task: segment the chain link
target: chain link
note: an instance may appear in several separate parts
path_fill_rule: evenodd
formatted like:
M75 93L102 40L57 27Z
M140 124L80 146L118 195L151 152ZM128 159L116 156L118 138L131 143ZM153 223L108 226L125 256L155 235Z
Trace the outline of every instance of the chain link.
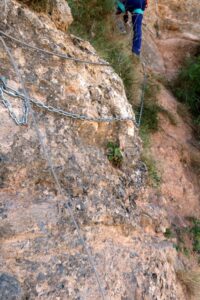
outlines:
M26 104L26 99L24 95L12 88L8 86L7 85L5 81L0 76L0 96L2 101L4 105L8 110L11 117L15 122L18 125L23 125L27 124L28 120L28 110ZM103 123L104 122L130 121L134 122L135 124L135 119L132 117L91 117L87 116L62 110L63 109L52 107L54 106L49 106L40 101L33 98L29 98L28 100L36 106L40 108L45 109L50 112L56 113L63 116L78 120ZM18 119L13 111L12 106L9 100L7 100L4 96L4 94L9 95L7 96L18 98L22 100L23 102L23 116L19 119Z
M8 111L10 116L15 122L18 125L26 125L28 121L28 108L26 98L22 99L23 103L23 114L22 116L18 118L16 114L14 113L13 108L11 102L7 99L6 99L4 95L7 94L12 97L16 97L16 94L11 92L6 93L7 88L6 86L6 82L5 78L1 77L0 80L0 95L1 101L5 107Z
M8 87L4 83L3 92L12 97L17 97L22 99L23 103L23 117L19 120L16 116L12 109L12 105L4 97L3 93L0 94L1 98L4 105L8 110L10 115L17 125L24 125L28 123L29 107L27 101L29 101L38 107L48 110L49 112L53 112L61 115L67 117L79 120L94 122L108 122L127 121L131 121L136 125L134 126L140 127L143 112L144 98L144 90L142 94L141 104L138 123L134 117L98 117L96 118L69 112L65 111L61 109L50 106L45 105L44 103L32 98L27 99L24 95ZM11 36L0 30L0 37L1 35L14 41L22 46L27 47L33 50L41 52L48 55L51 55L81 63L97 65L104 66L109 66L109 63L99 62L95 62L82 60L74 57L70 57L64 54L44 50L26 43ZM145 89L145 83L142 88ZM144 72L146 78L146 71L145 73ZM0 79L1 81L1 76Z

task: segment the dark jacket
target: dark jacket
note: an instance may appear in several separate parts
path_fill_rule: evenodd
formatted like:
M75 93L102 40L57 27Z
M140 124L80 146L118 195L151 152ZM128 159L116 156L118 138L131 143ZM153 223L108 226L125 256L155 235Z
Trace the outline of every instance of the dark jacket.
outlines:
M124 12L121 7L121 5L119 5L119 1L124 7L126 12L128 11L132 13L135 9L142 9L144 11L147 5L147 0L122 0L118 1L118 5L117 7L118 13L123 12Z

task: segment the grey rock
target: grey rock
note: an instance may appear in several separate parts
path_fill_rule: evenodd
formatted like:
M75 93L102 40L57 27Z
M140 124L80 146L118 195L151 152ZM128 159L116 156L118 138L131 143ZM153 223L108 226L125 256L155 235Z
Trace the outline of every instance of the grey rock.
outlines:
M21 287L19 282L16 277L10 275L5 273L0 273L0 299L5 300L20 300L21 298Z

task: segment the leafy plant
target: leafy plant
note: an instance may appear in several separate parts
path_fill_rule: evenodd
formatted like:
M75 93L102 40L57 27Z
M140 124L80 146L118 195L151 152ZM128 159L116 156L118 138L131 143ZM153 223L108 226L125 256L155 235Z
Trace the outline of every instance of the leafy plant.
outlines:
M119 167L121 164L123 160L123 155L121 150L118 144L117 143L109 142L108 141L107 148L107 156L110 162L115 166Z
M145 151L150 145L150 135L158 130L159 126L159 121L158 114L161 110L160 107L157 102L156 96L159 90L159 87L155 80L149 78L149 79L145 88L144 99L144 108L143 112L141 125L140 130L140 135L143 141Z
M165 237L168 238L172 238L174 235L171 229L169 228L167 228L164 234Z
M191 223L186 227L179 227L173 224L171 228L167 228L165 233L164 234L166 238L171 238L175 237L177 239L177 243L175 246L176 250L183 253L184 255L189 256L190 253L195 252L198 256L200 253L200 220L193 217L188 217L185 219Z
M194 219L193 219L192 223L193 223L191 228L191 232L193 236L193 250L199 254L200 254L200 220Z
M194 123L196 124L197 128L198 129L200 125L200 86L199 82L200 76L200 55L198 56L193 58L187 61L184 67L182 68L173 88L173 90L176 96L179 100L181 102L185 103L194 117Z
M160 186L161 180L161 176L158 171L157 168L155 160L152 158L150 154L144 153L143 152L142 158L141 156L143 162L144 162L146 166L148 171L149 183L152 186L156 188L158 188Z
M20 1L26 4L32 8L34 10L38 12L44 11L43 12L47 10L49 2L49 0L22 0Z

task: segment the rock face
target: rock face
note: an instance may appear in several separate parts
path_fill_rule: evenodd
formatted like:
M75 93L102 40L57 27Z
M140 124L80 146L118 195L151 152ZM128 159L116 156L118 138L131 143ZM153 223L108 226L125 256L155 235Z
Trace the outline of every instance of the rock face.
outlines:
M166 206L170 218L174 219L174 215L184 216L193 215L199 218L200 214L199 207L199 178L191 167L196 157L199 157L200 148L194 137L192 122L188 118L183 106L177 102L171 92L160 84L160 91L157 96L158 104L174 118L175 124L169 120L169 118L160 113L159 131L152 136L152 144L151 149L154 157L158 163L162 176L161 191L163 198L162 207ZM173 80L185 60L191 56L199 52L200 38L199 11L199 1L179 1L171 0L169 1L164 0L160 1L151 1L148 9L144 18L144 43L142 59L146 61L148 66L154 73L158 72L165 81L169 80Z
M173 245L164 238L162 232L168 225L166 212L148 201L144 191L145 168L140 159L140 140L133 122L101 123L70 119L33 106L38 126L59 178L65 197L59 195L37 138L31 117L27 126L17 126L10 117L6 108L1 103L0 108L1 119L0 144L0 236L1 255L0 260L0 299L53 299L73 300L83 299L88 300L101 299L94 273L74 224L66 205L70 206L79 225L83 231L83 236L92 253L106 299L121 300L186 299L181 287L176 279L175 267L180 263ZM110 67L76 63L50 56L25 48L9 39L4 38L16 61L30 95L46 104L79 114L95 117L121 116L122 117L133 116L132 110L126 98L122 81ZM38 15L16 1L6 0L6 7L1 0L0 9L5 12L0 15L0 27L2 31L30 44L48 50L61 52L69 56L96 62L100 61L94 50L89 44L58 29L66 29L72 18L69 14L57 17L67 6L59 10L57 5L51 16ZM2 43L0 49L1 76L8 78L8 84L16 89L21 88ZM124 153L124 158L121 168L114 168L107 158L106 147L108 141L118 141ZM22 115L22 104L19 99L11 98L13 109L17 115Z
M0 274L0 291L1 299L9 300L14 299L16 300L21 298L21 291L19 282L17 281L15 277L10 276L6 274Z
M172 124L169 119L161 114L159 115L160 123L160 130L152 136L152 152L157 161L162 174L161 192L163 197L163 208L165 205L173 224L174 222L174 216L179 216L179 218L187 216L196 216L198 219L200 214L199 209L200 192L199 177L194 171L194 168L192 167L192 163L195 157L199 157L200 153L200 148L195 141L192 125L185 112L181 113L181 104L177 102L171 93L164 88L161 88L159 95L158 93L159 104L168 111L175 120L175 124Z
M146 12L144 20L144 38L143 57L146 63L151 65L151 69L168 79L172 78L177 74L177 70L181 67L186 58L196 53L197 49L199 49L200 37L199 12L199 1L197 0L192 1L188 0L181 1L171 0L161 0L159 1L149 1L149 7Z
M52 0L49 5L50 5L48 12L48 14L53 17L51 17L52 21L56 24L57 28L63 31L66 31L68 27L71 23L73 20L70 9L68 5L65 0Z
M48 15L48 16L53 22L56 26L59 29L65 32L68 28L71 23L72 23L73 19L70 8L69 7L65 0L39 0L35 1L31 0L21 0L17 2L20 2L23 6L23 4L28 5L31 9L35 9L41 11L44 15L44 13ZM2 12L5 14L2 14L1 18L4 17L6 22L6 14L8 13L7 8L9 1L5 0L6 1L2 1L1 8L2 6Z

